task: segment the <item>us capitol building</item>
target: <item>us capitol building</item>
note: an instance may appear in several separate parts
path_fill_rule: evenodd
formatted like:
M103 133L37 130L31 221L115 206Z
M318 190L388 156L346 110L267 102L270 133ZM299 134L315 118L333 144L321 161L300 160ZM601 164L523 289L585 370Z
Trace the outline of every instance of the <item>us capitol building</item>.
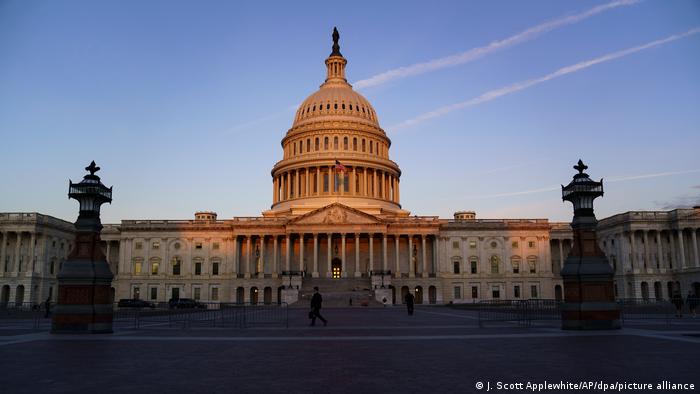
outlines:
M568 223L553 223L545 219L478 219L472 211L455 212L453 219L412 215L400 204L401 169L390 157L391 144L372 105L346 81L346 60L340 52L336 31L331 55L325 60L327 74L322 86L298 107L292 126L281 141L283 156L272 168L272 206L259 217L237 217L221 220L212 212L196 212L193 220L124 220L119 224L105 225L102 235L105 252L115 277L113 284L114 299L140 298L164 303L171 298L186 297L215 302L301 303L315 285L320 287L328 304L339 305L370 300L400 303L407 292L413 292L418 303L458 303L492 299L562 298L562 282L559 272L571 247L572 234ZM669 298L674 291L700 290L700 269L698 237L700 207L656 212L627 212L599 221L599 241L615 270L615 290L618 298ZM36 213L0 213L0 302L40 302L57 293L56 274L75 242L72 223Z

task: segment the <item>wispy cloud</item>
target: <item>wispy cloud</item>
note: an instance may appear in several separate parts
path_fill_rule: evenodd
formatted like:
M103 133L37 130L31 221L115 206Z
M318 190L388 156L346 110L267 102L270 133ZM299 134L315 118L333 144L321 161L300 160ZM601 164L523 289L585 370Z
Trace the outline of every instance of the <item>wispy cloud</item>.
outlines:
M559 77L583 70L594 65L606 62L669 43L695 34L700 33L700 27L696 27L685 32L654 41L638 46L619 51L561 68L551 73L541 77L518 82L507 86L489 91L469 100L454 104L448 105L407 120L388 128L394 131L406 128L431 119L443 116L453 111L478 105L531 87Z
M693 170L671 171L628 176L606 178L605 183L612 183L635 180L653 178L670 176L694 173L700 173L700 169L691 169ZM477 199L505 197L532 194L561 190L561 185L552 185L539 188L519 191L499 193L495 194L483 195L467 196L464 198Z
M507 38L492 42L485 46L477 47L461 53L407 66L396 68L365 79L354 82L355 88L360 89L380 85L390 81L426 73L471 62L495 52L535 38L554 29L573 24L601 13L619 7L633 5L641 0L619 0L591 8L579 14L562 17L534 26Z
M262 124L266 122L288 114L293 111L297 109L299 105L295 104L288 107L281 111L276 112L272 114L256 119L239 124L231 127L221 133L225 135L234 133L238 131Z

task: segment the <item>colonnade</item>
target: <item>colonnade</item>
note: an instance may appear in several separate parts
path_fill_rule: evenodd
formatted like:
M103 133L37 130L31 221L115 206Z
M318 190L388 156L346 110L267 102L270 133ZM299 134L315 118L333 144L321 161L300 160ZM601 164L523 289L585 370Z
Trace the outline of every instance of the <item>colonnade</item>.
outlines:
M283 201L301 197L308 197L332 195L340 195L368 197L391 201L398 204L400 200L399 187L399 176L393 172L369 167L346 166L346 170L340 174L334 165L319 166L293 169L277 174L273 180L273 204Z
M323 276L332 277L336 271L341 277L347 277L349 272L356 277L363 277L379 271L386 273L390 271L397 277L434 276L437 270L438 260L435 235L429 234L418 234L414 235L377 233L289 233L276 235L246 235L236 236L233 245L233 273L240 277L291 275L303 272L316 277ZM390 243L394 244L392 254Z

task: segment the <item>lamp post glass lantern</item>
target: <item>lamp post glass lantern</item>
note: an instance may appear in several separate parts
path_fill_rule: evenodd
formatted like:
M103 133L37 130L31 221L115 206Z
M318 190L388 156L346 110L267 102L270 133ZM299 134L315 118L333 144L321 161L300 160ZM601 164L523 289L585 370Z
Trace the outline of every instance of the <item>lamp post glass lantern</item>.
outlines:
M603 195L603 178L598 182L594 181L584 172L588 167L580 159L574 168L580 173L574 175L573 180L566 186L562 186L562 200L572 202L574 209L574 216L594 216L593 209L593 203L594 199Z

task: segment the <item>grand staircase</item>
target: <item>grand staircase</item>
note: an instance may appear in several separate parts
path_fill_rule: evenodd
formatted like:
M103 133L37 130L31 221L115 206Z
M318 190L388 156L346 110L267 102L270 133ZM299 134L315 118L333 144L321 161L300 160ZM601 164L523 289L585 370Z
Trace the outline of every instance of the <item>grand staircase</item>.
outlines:
M373 306L382 306L381 303L375 300L371 287L370 279L366 278L343 278L339 279L321 278L315 278L305 277L302 282L302 286L299 292L299 300L292 306L301 307L309 307L311 298L314 292L313 288L318 287L323 299L323 308L336 307L349 307L352 299L352 307Z

